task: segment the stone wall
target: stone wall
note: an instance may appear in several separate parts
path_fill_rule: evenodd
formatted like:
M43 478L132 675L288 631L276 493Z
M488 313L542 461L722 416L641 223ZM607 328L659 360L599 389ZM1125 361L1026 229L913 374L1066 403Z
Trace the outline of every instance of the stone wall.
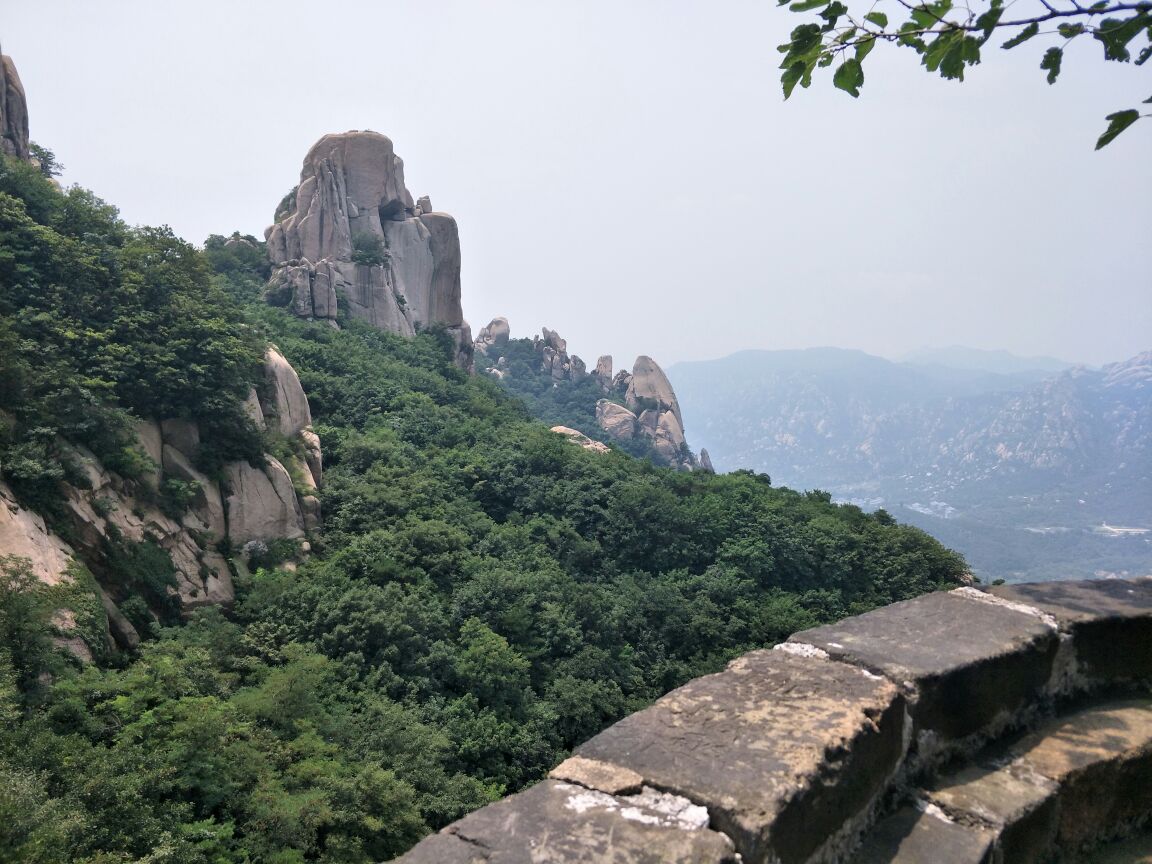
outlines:
M455 822L397 860L405 862L773 862L777 864L920 862L943 864L1075 860L1075 855L1152 821L1152 579L1048 583L938 592L795 635L782 645L744 655L719 673L694 680L583 744L542 783Z

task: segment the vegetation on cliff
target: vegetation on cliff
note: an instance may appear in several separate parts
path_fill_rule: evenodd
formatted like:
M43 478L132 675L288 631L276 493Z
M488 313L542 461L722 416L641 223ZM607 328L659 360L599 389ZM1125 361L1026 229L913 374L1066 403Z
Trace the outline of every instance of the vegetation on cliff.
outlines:
M773 643L793 631L959 581L964 562L921 532L815 494L774 488L763 475L678 473L620 453L591 454L553 434L494 382L456 369L451 338L435 331L405 338L347 320L342 331L260 305L253 297L263 275L250 238L229 245L215 237L201 253L162 230L126 228L90 193L9 183L0 197L5 409L18 418L43 416L55 435L99 445L95 432L62 422L73 404L114 430L158 401L193 417L227 417L247 390L265 337L274 340L302 377L325 453L324 528L312 537L313 557L294 571L238 568L236 607L198 609L180 626L155 626L137 652L81 668L50 648L52 603L39 601L20 560L0 561L0 858L13 861L356 862L386 859L468 810L537 779L576 744L624 714L748 649ZM61 228L70 201L94 227ZM221 446L242 446L245 425L231 438L220 431ZM26 439L8 439L2 470ZM112 434L100 457L113 459L121 440ZM39 478L35 488L49 495L53 478Z

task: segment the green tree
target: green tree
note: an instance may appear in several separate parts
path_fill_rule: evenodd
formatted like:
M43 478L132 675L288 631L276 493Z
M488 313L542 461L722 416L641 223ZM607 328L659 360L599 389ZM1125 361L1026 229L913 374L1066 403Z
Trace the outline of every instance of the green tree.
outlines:
M952 0L924 0L918 4L899 0L898 15L890 19L878 1L852 9L839 0L779 0L779 4L799 13L812 13L820 20L793 28L789 41L778 47L783 56L781 81L786 99L797 85L809 87L815 69L833 67L833 85L857 98L864 81L863 61L879 43L895 44L916 51L926 69L947 79L963 80L966 68L981 63L982 50L995 35L1001 49L1012 49L1039 36L1049 41L1039 65L1050 85L1060 76L1066 45L1081 37L1099 41L1106 61L1131 62L1142 66L1152 55L1152 1L1101 0L1084 6L1079 0L1038 0L1030 10L998 0L981 3L956 3ZM1144 114L1135 107L1109 113L1108 125L1097 141L1096 149L1103 148Z

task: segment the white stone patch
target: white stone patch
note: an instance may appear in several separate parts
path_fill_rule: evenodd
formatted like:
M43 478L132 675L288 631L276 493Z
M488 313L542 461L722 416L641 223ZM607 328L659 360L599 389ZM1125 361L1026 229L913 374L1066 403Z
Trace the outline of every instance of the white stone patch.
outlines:
M829 654L821 648L806 643L796 642L784 642L774 646L773 649L797 656L809 658L829 659Z
M1039 619L1048 627L1053 630L1059 629L1054 616L1032 606L998 597L975 588L963 587L951 591L950 593L968 599L1004 607Z
M699 830L708 826L709 820L707 809L703 806L695 805L688 799L644 786L640 794L624 796L613 796L569 783L558 783L557 787L568 793L565 808L581 814L593 809L599 809L618 812L622 818L645 824L688 830Z

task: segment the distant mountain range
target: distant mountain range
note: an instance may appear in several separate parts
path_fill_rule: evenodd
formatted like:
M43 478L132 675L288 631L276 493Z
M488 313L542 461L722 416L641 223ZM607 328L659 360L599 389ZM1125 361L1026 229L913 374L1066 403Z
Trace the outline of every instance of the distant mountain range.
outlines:
M707 448L718 471L746 468L769 474L776 485L821 489L870 509L880 507L927 530L965 554L979 576L1010 579L1152 573L1152 351L1096 370L1069 366L1058 360L955 348L917 352L904 362L893 362L858 351L824 348L799 351L744 351L719 360L678 364L667 370L695 443Z
M1033 356L1023 357L1004 350L991 350L977 349L961 346L950 346L942 348L920 348L901 357L901 362L919 365L937 365L958 369L964 369L1004 374L1022 374L1029 375L1060 372L1077 365L1066 361L1046 356Z

